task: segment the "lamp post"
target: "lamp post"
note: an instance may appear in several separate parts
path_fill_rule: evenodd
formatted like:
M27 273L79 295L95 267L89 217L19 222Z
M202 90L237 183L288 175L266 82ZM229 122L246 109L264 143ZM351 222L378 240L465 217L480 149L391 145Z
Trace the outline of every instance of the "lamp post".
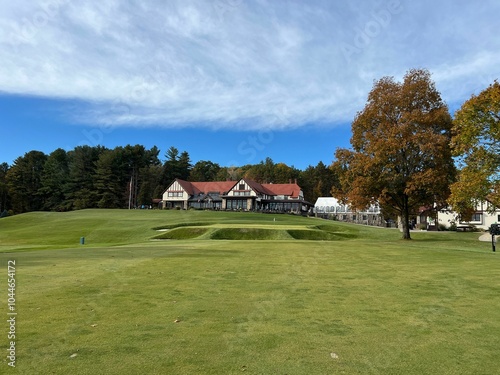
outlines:
M495 223L490 226L489 231L492 236L492 251L494 252L496 251L495 244L495 237L496 235L500 235L500 224Z

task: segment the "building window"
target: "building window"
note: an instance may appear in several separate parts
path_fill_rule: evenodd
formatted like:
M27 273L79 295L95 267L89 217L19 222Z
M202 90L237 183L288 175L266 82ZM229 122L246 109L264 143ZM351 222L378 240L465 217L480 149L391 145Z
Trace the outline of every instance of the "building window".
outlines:
M183 192L173 192L169 191L168 193L168 197L181 197L183 196Z
M250 196L250 191L235 191L234 194L234 196Z
M472 215L471 221L474 222L482 222L482 214L480 213L476 213Z
M243 184L239 184L239 186L238 190L245 190L245 184L241 183Z
M247 209L247 200L245 199L237 199L233 200L227 200L226 209Z

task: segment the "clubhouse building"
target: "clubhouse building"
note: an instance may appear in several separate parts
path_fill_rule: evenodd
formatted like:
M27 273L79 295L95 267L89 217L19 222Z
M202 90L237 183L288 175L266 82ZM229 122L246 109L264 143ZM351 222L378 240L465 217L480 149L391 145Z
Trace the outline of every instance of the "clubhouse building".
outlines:
M274 212L307 213L312 204L304 200L303 192L296 182L287 184L261 184L244 178L236 181L192 182L179 179L175 179L163 193L160 207L170 209L190 209L231 210Z

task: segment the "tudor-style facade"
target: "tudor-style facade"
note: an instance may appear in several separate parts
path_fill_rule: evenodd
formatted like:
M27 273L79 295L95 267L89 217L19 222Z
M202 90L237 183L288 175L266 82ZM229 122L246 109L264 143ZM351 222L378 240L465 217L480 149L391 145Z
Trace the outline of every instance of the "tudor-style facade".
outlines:
M261 184L251 180L243 179L236 181L192 182L177 179L163 192L162 208L174 208L187 209L191 208L223 210L265 211L280 212L293 212L297 213L306 212L312 205L304 200L303 193L297 183L281 184Z
M476 208L469 221L463 220L460 217L457 213L452 211L451 208L447 209L443 209L437 212L437 220L432 220L431 218L427 218L422 214L419 221L424 222L432 223L433 221L439 225L442 225L448 229L453 223L457 228L464 227L473 227L484 230L488 230L492 224L500 222L500 209L492 209L491 205L487 202L477 202Z
M176 179L164 192L162 198L162 208L175 208L186 209L190 208L211 209L224 209L222 196L228 193L235 183L230 181L218 182L192 182Z

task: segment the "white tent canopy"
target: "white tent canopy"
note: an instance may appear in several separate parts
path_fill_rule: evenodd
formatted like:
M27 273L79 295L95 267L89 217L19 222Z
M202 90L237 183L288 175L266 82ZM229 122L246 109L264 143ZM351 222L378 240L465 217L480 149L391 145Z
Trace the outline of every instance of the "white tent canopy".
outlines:
M352 212L350 206L341 204L336 198L332 197L319 197L316 202L314 206L314 213L345 213ZM376 205L371 205L368 209L359 211L361 212L376 213L380 213L380 208Z

